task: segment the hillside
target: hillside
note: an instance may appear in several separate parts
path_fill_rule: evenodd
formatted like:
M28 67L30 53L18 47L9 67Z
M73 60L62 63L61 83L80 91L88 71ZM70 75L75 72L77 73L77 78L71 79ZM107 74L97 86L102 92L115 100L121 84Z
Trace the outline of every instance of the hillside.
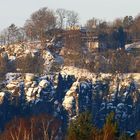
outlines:
M67 59L67 56L61 55L63 48L64 50L63 42L53 40L49 41L44 49L39 42L29 43L16 44L7 46L1 46L1 58L4 65L3 74L4 76L0 83L0 109L1 119L0 121L1 125L0 130L2 131L9 120L13 119L16 116L21 116L28 117L34 115L38 115L41 113L49 114L57 119L63 124L59 126L59 134L64 135L67 126L67 122L71 121L81 113L86 111L90 111L93 116L93 122L98 128L102 128L105 122L107 115L111 112L115 112L115 120L118 122L119 130L129 134L130 135L134 135L136 131L140 130L140 116L139 118L140 110L140 73L105 73L98 71L96 73L87 68L82 68L76 65L70 64L65 65L65 59ZM104 60L105 63L109 61L104 56L96 57L99 53L94 53L97 62L99 60ZM57 139L61 139L60 136L56 135ZM80 52L80 54L83 50L83 47ZM73 58L73 63L75 60ZM6 108L6 111L3 110ZM93 65L92 63L89 65ZM70 53L71 55L71 48Z

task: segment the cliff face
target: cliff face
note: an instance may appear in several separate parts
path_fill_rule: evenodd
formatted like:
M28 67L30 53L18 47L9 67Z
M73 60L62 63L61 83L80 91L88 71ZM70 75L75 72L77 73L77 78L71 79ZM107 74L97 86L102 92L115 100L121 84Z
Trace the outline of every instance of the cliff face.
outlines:
M112 81L108 75L102 75L94 78L94 80L83 77L76 78L75 76L69 75L65 75L61 74L51 75L37 76L34 74L29 73L24 75L24 76L19 73L7 73L5 82L3 80L3 87L0 93L0 107L1 125L1 129L7 121L15 116L26 116L34 114L47 113L52 115L63 121L65 125L67 121L72 119L80 113L88 110L94 115L93 120L98 127L102 127L105 121L106 116L111 112L115 112L115 118L119 125L121 130L128 131L132 132L140 128L139 120L140 108L140 98L139 89L137 85L137 80L129 78L129 81L125 79L126 77L122 79L114 80L118 77L114 77Z

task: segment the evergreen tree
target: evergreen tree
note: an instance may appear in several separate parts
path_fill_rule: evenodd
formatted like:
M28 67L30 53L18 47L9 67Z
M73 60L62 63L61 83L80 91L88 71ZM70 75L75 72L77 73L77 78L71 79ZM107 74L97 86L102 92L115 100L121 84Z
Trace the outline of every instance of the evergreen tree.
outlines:
M68 133L67 140L89 140L91 139L92 129L93 128L92 121L92 117L90 113L88 112L83 112L85 113L81 113L74 121L73 119L69 126L68 131Z

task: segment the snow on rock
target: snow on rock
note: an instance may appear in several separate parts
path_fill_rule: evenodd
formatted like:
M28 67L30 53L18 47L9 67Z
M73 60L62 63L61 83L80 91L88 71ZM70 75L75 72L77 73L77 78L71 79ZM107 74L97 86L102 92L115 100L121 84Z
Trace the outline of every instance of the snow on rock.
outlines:
M117 106L118 109L122 109L124 107L124 103L119 103Z
M33 81L31 85L31 87L36 87L37 86L37 82L35 81Z
M94 74L86 72L89 79L81 77L80 74L84 71L79 69L75 70L71 69L74 75L80 73L75 79L78 79L74 82L72 82L68 87L69 76L63 73L62 78L63 84L59 83L58 76L57 74L52 76L44 75L36 78L34 74L27 73L24 78L21 74L7 74L7 78L8 82L6 82L6 87L7 87L6 91L0 92L0 103L3 101L4 97L8 97L10 92L11 95L16 95L20 96L22 92L23 93L27 102L26 103L30 102L30 105L39 105L41 101L44 101L49 105L44 107L47 109L48 108L54 112L51 113L57 116L61 116L61 110L66 110L68 114L70 119L75 116L79 113L86 110L91 109L90 111L98 117L97 121L96 119L97 124L105 120L106 115L111 111L115 112L115 117L119 120L121 125L125 124L120 121L124 121L128 119L125 123L127 122L129 123L134 113L136 106L135 101L134 103L135 98L139 97L139 93L136 94L135 85L140 79L140 74L128 74L123 75L120 79L120 87L125 86L125 88L121 91L120 89L118 95L116 95L116 80L113 80L109 86L109 88L113 88L111 86L115 85L114 90L110 90L108 95L108 90L104 78L108 78L111 74L101 74L98 77ZM55 94L58 86L59 85L64 87L60 89L60 96ZM128 82L127 81L132 75L133 79ZM5 92L7 94L8 91L8 96L5 96ZM68 69L64 72L69 72ZM33 107L34 110L38 110L35 108ZM113 79L116 79L115 75ZM51 106L54 109L50 109ZM91 79L95 79L95 81ZM55 84L55 80L57 81ZM96 95L98 95L97 97L96 99ZM62 90L62 95L61 93Z
M113 103L108 103L107 105L107 109L113 109L114 107L113 108Z
M10 82L19 78L20 79L21 78L21 74L19 73L7 73L5 77L5 81L6 83L10 83Z
M65 96L65 98L62 105L63 105L66 110L72 109L73 101L74 101L74 97L72 96Z
M57 99L54 103L56 105L60 104L59 103Z
M28 55L28 53L29 55L31 51L27 49L24 51L24 54Z
M87 70L85 69L81 69L71 66L64 66L62 70L61 69L61 74L64 75L75 75L76 78L80 77L84 77L91 78L90 76L93 74L91 73Z
M50 51L46 50L44 51L43 52L43 58L46 59L50 61L52 61L54 58Z
M5 92L0 92L0 104L3 103L4 95L5 97Z
M11 61L15 61L16 60L16 56L9 56L9 58Z
M50 73L50 70L55 62L56 66L58 63L59 65L63 64L63 58L58 55L55 56L55 54L51 52L48 48L44 48L42 52L42 47L40 42L28 42L24 43L26 42L22 43L14 44L8 46L7 48L7 46L3 46L1 47L2 51L1 55L8 63L9 61L9 64L13 65L13 64L15 65L16 60L21 60L26 57L28 56L26 55L32 55L30 56L35 57L40 56L40 54L42 55L44 68L43 71L45 73ZM17 70L20 71L22 71L18 68L17 66Z
M32 52L32 57L38 56L40 54L39 49L33 49Z
M6 92L0 92L0 97L4 97L5 93Z
M43 53L43 58L45 62L44 63L44 73L49 73L53 63L55 60L54 56L53 56L49 50L44 50Z
M42 80L39 82L39 86L43 88L46 88L48 86L49 82L46 80Z
M25 80L29 82L34 80L35 76L34 74L30 73L26 73L25 78Z
M37 93L39 88L37 87L36 86L33 90L33 93Z
M42 88L40 86L38 89L38 94L40 94L42 90Z
M125 49L128 51L135 48L139 49L140 47L140 42L133 42L135 43L127 44L125 45Z
M27 88L31 87L31 86L33 82L31 81L28 82L28 80L25 84L26 89Z
M74 92L75 94L78 84L79 86L79 81L77 81L73 83L70 89L66 92L66 96L71 96Z
M119 87L124 86L128 86L133 80L138 90L140 90L140 74L138 73L133 73L125 74L115 75L115 76L109 73L101 73L98 75L94 73L89 72L88 70L84 69L77 68L73 66L64 66L61 71L61 74L64 75L73 75L77 78L80 77L78 78L83 78L91 80L94 83L99 80L99 81L103 81L105 79L109 79L113 77L114 77L112 81L111 79L110 85L110 89L112 92L116 89L117 83L117 79L119 76L119 81L121 86Z
M85 89L90 86L89 85L87 82L86 82L81 82L81 88Z
M6 87L10 90L15 88L19 86L19 83L17 82L12 82L6 85Z
M78 77L77 81L72 84L71 88L67 91L63 101L62 105L68 112L69 116L73 116L75 113L75 109L73 108L76 108L76 101L75 103L77 96L78 98L78 92L77 94L76 90L78 87L79 83L79 79Z
M33 91L34 89L33 88L29 88L27 92L26 93L27 96L32 97L33 95Z

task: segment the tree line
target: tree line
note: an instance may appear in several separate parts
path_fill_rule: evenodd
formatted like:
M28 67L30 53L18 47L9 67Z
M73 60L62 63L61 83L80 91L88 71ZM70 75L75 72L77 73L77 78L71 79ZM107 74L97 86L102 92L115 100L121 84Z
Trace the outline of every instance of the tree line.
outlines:
M23 27L18 27L13 23L8 27L2 31L1 30L0 37L0 41L1 45L4 44L11 44L11 43L23 41L28 40L39 40L43 43L46 39L46 33L48 30L55 29L65 29L68 27L74 27L79 26L79 28L81 24L79 20L79 16L77 12L64 9L58 9L55 11L46 7L44 7L32 13L30 17L26 20ZM88 19L85 25L83 25L85 28L91 31L95 31L98 35L100 41L102 41L106 40L106 42L110 42L110 41L114 42L117 41L117 42L120 47L124 47L124 43L130 43L130 42L138 40L140 37L140 15L139 15L135 17L130 16L126 16L123 18L118 18L111 22L109 22L95 18ZM108 46L113 46L109 44L108 44Z
M66 27L67 26L74 26L78 24L79 20L79 17L77 12L63 9L58 9L55 11L50 9L46 7L44 7L32 13L30 17L25 22L24 26L22 27L18 27L13 23L8 27L2 31L1 30L0 36L0 40L1 44L9 44L13 43L27 40L31 40L36 41L34 40L39 40L43 42L46 38L46 32L51 29L57 28L62 29Z

